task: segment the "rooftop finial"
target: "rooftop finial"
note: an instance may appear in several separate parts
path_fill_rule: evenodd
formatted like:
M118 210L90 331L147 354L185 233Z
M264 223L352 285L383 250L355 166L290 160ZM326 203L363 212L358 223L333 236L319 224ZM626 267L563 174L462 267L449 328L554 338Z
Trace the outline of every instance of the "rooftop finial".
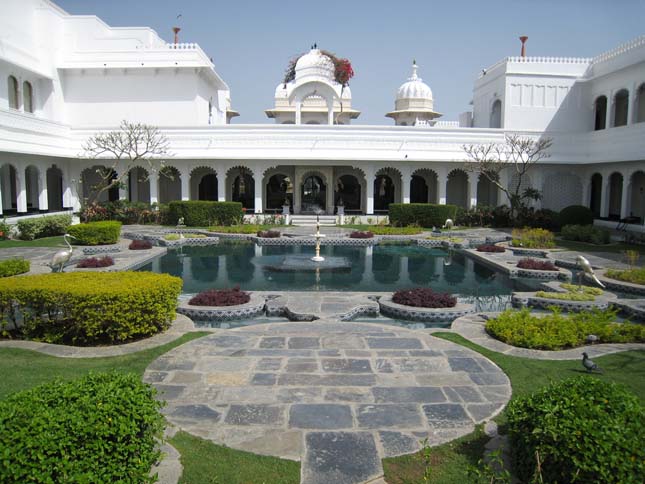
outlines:
M313 45L313 49L317 49L317 43L314 43Z
M412 70L412 74L410 80L417 80L418 78L417 73L418 65L416 64L416 60L413 60Z

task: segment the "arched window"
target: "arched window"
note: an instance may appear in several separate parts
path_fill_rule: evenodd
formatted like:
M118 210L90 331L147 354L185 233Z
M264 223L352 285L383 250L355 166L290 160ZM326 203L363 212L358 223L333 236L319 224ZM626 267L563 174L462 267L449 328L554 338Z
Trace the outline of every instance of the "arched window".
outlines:
M637 99L635 107L636 110L635 115L635 122L645 122L645 83L640 85L637 91Z
M13 109L19 109L18 84L17 79L13 76L8 76L8 95L9 107Z
M602 130L606 128L607 101L606 96L600 96L595 100L594 107L595 115L594 130Z
M614 100L614 127L624 126L627 125L628 119L627 121L629 98L629 94L626 89L622 89L616 93Z
M27 81L23 81L23 108L25 112L34 113L33 104L33 91L31 83Z
M502 106L501 100L496 100L492 106L490 118L490 128L501 128Z

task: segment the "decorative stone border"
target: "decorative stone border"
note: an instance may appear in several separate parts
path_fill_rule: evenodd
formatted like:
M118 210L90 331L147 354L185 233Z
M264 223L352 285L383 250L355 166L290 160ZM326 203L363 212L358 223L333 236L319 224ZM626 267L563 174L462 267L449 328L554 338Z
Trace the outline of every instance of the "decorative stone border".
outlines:
M215 245L219 245L219 238L214 236L208 236L204 238L187 238L175 240L167 240L163 238L158 239L158 245L163 246L170 248L177 248L187 246L194 246L201 247Z
M231 306L197 306L191 305L186 301L180 302L177 309L177 312L185 315L195 320L226 321L250 318L253 318L263 314L265 307L265 298L255 293L251 293L249 302L241 305Z
M645 321L645 299L617 299L613 304L629 316L642 321Z
M380 313L384 315L393 318L412 321L431 322L451 322L455 319L471 313L475 312L475 304L459 303L453 308L427 308L415 307L398 304L392 301L392 295L387 295L379 298Z
M289 246L298 245L315 246L315 238L307 236L297 237L261 238L261 237L254 236L250 238L259 246ZM325 237L320 239L320 246L326 246L332 245L337 246L349 246L364 247L378 244L379 240L378 236L368 239L354 239L347 237L340 238L338 237Z
M509 250L516 256L524 256L542 258L547 258L549 253L548 251L544 250L532 249L520 248L516 248L508 244L507 249Z
M509 274L510 277L522 277L543 280L571 280L572 275L571 271L564 269L559 269L555 271L545 271L526 269L521 269L517 267L518 259L511 259L507 253L499 253L479 252L475 249L466 249L464 253L482 263L504 273Z
M509 345L494 338L487 333L485 329L486 320L494 317L501 313L478 313L456 319L451 326L451 331L458 334L472 342L492 351L518 357L543 360L581 360L582 352L586 352L592 358L609 354L632 350L645 350L645 343L609 343L583 346L565 350L556 350L552 351L521 348Z
M598 278L607 288L633 294L645 295L645 285L641 285L619 280L613 279L606 276L606 269L601 269L594 272ZM591 277L585 273L584 276L587 281L592 281Z
M565 311L576 312L591 310L595 308L603 310L607 309L617 301L617 295L606 292L602 295L596 296L595 301L576 301L546 298L536 296L536 292L513 292L511 301L514 307L521 307L528 306L533 308L546 309L552 306L557 307Z
M108 254L113 253L117 253L123 250L125 248L121 245L117 244L110 245L96 246L83 247L82 251L84 255Z
M515 265L517 277L521 277L548 280L555 280L559 279L564 280L571 280L571 274L569 271L565 272L559 269L554 271L548 270L543 270L523 269L519 268Z
M445 239L436 239L431 238L427 239L417 239L417 244L420 246L434 248L451 248L462 249L469 248L470 244L469 240L463 240L460 242L453 242L449 240Z

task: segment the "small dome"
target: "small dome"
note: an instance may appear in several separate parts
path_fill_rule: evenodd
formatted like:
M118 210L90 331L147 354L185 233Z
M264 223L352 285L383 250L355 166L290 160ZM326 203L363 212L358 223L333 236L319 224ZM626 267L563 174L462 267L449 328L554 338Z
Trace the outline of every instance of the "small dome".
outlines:
M297 62L295 68L295 77L298 79L310 76L321 77L327 78L333 81L335 73L335 68L334 64L330 58L322 53L319 49L314 48L310 50L310 52L300 57Z
M422 79L417 76L417 71L418 67L415 62L412 67L412 74L408 81L401 85L398 90L396 97L396 100L411 99L420 99L432 101L433 99L433 95L429 86L422 81Z

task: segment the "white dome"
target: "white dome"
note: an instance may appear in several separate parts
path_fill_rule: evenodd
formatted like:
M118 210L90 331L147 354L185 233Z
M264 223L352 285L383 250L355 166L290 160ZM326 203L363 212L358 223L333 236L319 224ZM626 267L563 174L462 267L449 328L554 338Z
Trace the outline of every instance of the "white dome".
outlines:
M311 49L310 52L300 57L297 62L295 68L295 78L298 79L310 76L322 77L333 80L335 75L335 68L334 64L330 58L322 53L319 49Z
M407 81L399 87L396 97L396 100L412 99L421 99L431 101L433 100L433 95L429 86L422 81L422 79L417 76L417 71L418 67L415 62L412 67L413 70L412 75Z

